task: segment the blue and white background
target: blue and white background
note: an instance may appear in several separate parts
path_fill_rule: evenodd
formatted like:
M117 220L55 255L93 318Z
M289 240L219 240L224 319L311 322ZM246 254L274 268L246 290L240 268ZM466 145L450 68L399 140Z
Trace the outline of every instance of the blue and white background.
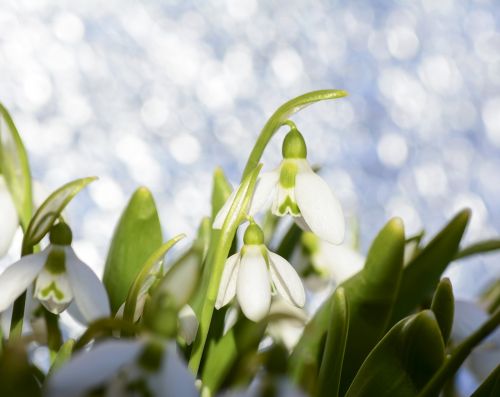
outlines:
M338 194L348 215L359 217L364 251L376 232L390 216L402 216L409 234L419 232L424 225L431 236L458 210L466 206L474 210L467 236L469 242L500 234L500 3L494 0L458 1L449 0L393 1L180 1L94 1L2 0L0 10L0 99L10 110L27 146L35 179L48 192L77 177L97 175L101 178L71 204L67 211L74 229L76 251L100 274L112 231L130 194L139 185L147 185L156 197L167 237L184 231L192 235L201 216L208 214L212 170L220 164L233 182L237 182L251 148L265 121L280 104L305 92L323 88L347 89L350 97L312 106L293 118L308 141L310 162L321 165L323 175ZM499 255L491 255L454 265L450 271L458 297L472 297L493 277L500 276ZM285 131L279 133L264 155L265 169L274 168L280 160L280 143ZM18 247L12 247L11 259L17 254Z

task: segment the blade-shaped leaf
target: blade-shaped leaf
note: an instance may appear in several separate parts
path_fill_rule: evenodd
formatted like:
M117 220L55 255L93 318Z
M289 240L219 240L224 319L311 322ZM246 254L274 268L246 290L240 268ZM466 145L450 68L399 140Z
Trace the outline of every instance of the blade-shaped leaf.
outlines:
M466 209L457 214L411 262L406 266L404 270L398 297L395 306L391 321L391 325L408 314L418 306L425 298L430 296L438 283L442 274L456 254L461 240L470 217L470 210Z
M49 370L48 375L49 376L51 375L64 365L71 357L75 343L75 339L68 339L60 348Z
M344 393L365 357L382 336L389 320L401 277L405 239L403 224L399 218L394 218L388 222L376 237L368 253L364 269L357 274L341 284L349 298L349 328L342 372L341 391L340 395ZM327 300L307 325L302 336L292 354L290 362L291 377L300 385L306 385L316 377L324 343L327 329L330 323L330 315L331 301Z
M358 372L347 392L346 397L390 396L409 397L416 396L423 387L438 369L444 361L444 347L440 329L432 311L427 310L402 320L388 332L367 357Z
M130 288L142 266L154 251L162 245L162 231L155 203L151 192L143 186L135 191L123 213L115 230L108 254L104 270L103 282L108 292L113 312L117 311L126 298Z
M31 176L28 158L26 151L16 127L7 109L0 103L0 172L4 177L11 193L23 227L25 231L32 216L32 195Z
M324 353L320 369L318 384L318 391L317 395L321 397L337 397L339 394L339 390L341 378L342 368L347 340L349 324L349 306L347 297L346 297L344 288L340 287L336 289L333 297L332 312L330 316L330 324L327 335Z
M431 309L434 313L442 334L444 343L446 345L450 336L453 323L454 313L454 298L452 286L450 280L447 278L443 278L440 282L437 287L432 300Z
M211 200L212 206L211 219L214 220L217 214L224 204L233 190L231 185L228 181L222 169L217 167L213 176L213 183Z
M97 179L96 177L88 177L75 180L64 185L52 193L42 204L34 214L29 224L23 240L23 251L28 250L41 241L43 237L47 234L54 223L71 200L86 186Z
M495 397L500 395L500 363L484 381L474 392L470 397Z
M462 249L457 253L454 260L466 258L473 255L488 253L493 251L500 250L500 239L493 239L477 242Z

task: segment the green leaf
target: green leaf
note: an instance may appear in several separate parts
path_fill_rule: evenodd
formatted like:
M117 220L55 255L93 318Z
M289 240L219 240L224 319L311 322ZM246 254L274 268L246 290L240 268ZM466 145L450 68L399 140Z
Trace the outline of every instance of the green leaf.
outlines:
M31 177L29 163L26 151L16 127L7 109L0 103L0 174L3 174L10 192L11 192L23 229L26 230L32 215L33 208Z
M388 323L398 288L401 276L405 240L403 224L399 218L394 218L388 222L376 237L368 253L365 265L362 271L341 284L349 298L349 328L341 381L341 395L345 392L356 372L366 356L383 335ZM330 321L331 298L326 301L307 325L302 336L292 354L290 361L290 369L292 378L300 385L306 385L317 376L326 334Z
M55 358L53 363L49 369L48 376L50 376L63 366L67 362L68 362L71 357L75 343L75 339L68 339L60 348Z
M294 250L299 244L303 231L294 223L292 223L280 243L276 251L277 254L289 261Z
M498 250L500 250L500 239L493 239L477 242L467 247L460 250L455 256L454 260L466 258L473 255L482 254Z
M392 317L391 325L417 308L425 298L431 296L442 274L457 253L458 248L466 227L470 218L470 210L466 209L458 213L408 265L404 269L398 296Z
M231 185L228 181L222 169L217 167L214 173L213 178L212 196L211 199L212 207L211 218L213 222L217 214L227 200L233 190Z
M266 321L255 323L242 316L240 318L235 325L224 335L218 340L210 345L202 373L202 380L204 389L210 390L210 395L214 395L236 364L237 360L242 358L248 353L257 351L258 346L261 340L268 322Z
M151 193L146 187L140 187L135 191L123 213L115 230L106 261L104 271L103 282L110 298L112 310L116 312L126 298L129 290L143 265L153 252L161 246L163 240L161 227L155 203Z
M379 397L388 396L409 397L416 396L441 365L444 361L444 347L440 329L432 311L427 310L402 320L388 332L367 357L358 372L347 392L346 397L378 396Z
M342 369L347 340L349 324L349 306L347 297L346 297L344 288L340 287L334 292L330 320L330 324L327 335L325 348L319 374L317 395L321 397L337 397L339 393Z
M451 281L447 278L443 278L440 282L434 294L431 306L431 309L434 313L442 334L444 344L446 345L450 336L453 323L454 313L454 296Z
M34 214L28 226L23 239L23 252L31 253L34 246L39 243L48 232L54 223L60 216L62 212L71 200L86 186L97 179L95 176L75 180L64 185L52 193L42 204Z
M155 267L158 266L170 249L179 241L185 237L185 234L180 234L171 239L159 247L144 263L141 267L128 292L125 304L123 318L128 321L133 322L136 305L142 287L145 283L147 278L151 276ZM173 274L178 273L182 263L178 263L176 266L170 268L167 274L169 277ZM180 303L180 307L187 302L187 298L186 301ZM180 281L188 281L186 280L177 280Z
M500 396L500 363L485 380L475 391L470 397L496 397Z
M283 124L289 117L310 105L319 101L335 99L347 96L347 92L342 90L319 90L304 94L287 102L277 109L273 115L268 120L264 126L256 142L247 162L242 176L242 180L257 166L268 143L274 134Z

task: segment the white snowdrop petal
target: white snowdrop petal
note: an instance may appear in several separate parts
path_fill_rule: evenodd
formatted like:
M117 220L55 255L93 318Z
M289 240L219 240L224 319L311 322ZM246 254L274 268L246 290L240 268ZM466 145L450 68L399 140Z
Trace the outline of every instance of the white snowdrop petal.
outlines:
M74 297L75 302L79 310L86 320L90 322L98 318L109 316L111 312L107 294L103 285L95 273L91 270L89 266L82 262L69 246L66 250L66 269Z
M219 309L227 304L234 298L236 291L236 283L238 271L239 253L235 253L226 260L224 267L223 273L220 281L217 299L216 300L215 308Z
M5 255L9 248L19 223L19 221L16 208L9 190L6 185L4 177L0 175L0 218L2 223L0 229L0 258Z
M72 359L52 375L48 380L45 392L47 397L62 397L79 396L83 395L90 390L104 383L114 376L122 366L133 361L143 346L143 341L133 340L109 340L97 345L89 351L81 351L74 355Z
M236 187L230 195L222 207L217 214L214 220L212 228L216 229L222 229L225 220L234 201L237 192L239 187Z
M296 177L295 197L301 213L306 223L315 234L322 239L333 244L339 244L344 240L345 226L345 222L342 209L339 202L330 189L324 180L313 172L301 172Z
M48 251L44 250L45 251L23 257L5 270L0 276L0 312L4 311L30 286L41 271L45 263L47 257Z
M198 320L194 311L191 306L185 305L179 312L179 334L185 341L189 345L193 342L196 336L198 330L199 324Z
M253 216L263 208L267 202L271 201L272 194L279 180L279 175L278 171L269 171L271 172L262 173L259 177L257 181L252 199L248 213L249 215Z
M312 232L310 227L307 224L302 216L297 216L299 217L293 217L294 222L304 231L307 232Z
M175 343L169 343L165 352L166 356L162 369L162 374L163 386L157 395L193 397L199 397L199 392L195 385L195 379L191 372L177 351Z
M271 293L270 282L266 262L260 251L260 247L254 247L257 249L252 249L247 245L247 251L242 256L240 260L239 270L237 280L237 290L236 295L241 308L246 317L255 322L262 320L268 314L271 300Z
M299 307L303 307L305 303L305 292L302 281L293 267L287 260L276 254L268 251L271 266L270 267L271 278L279 294L292 303Z

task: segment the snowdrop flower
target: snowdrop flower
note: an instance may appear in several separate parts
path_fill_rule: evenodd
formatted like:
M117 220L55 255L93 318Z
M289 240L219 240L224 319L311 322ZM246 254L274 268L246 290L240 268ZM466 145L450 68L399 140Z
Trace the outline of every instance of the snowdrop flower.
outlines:
M35 286L33 296L40 301L45 308L54 314L58 314L67 308L74 299L77 308L86 321L90 322L100 317L104 317L110 315L110 309L107 295L103 286L93 271L77 257L70 245L72 240L71 229L64 223L59 223L50 230L50 245L41 252L25 256L5 270L0 276L0 312L4 311L34 282Z
M19 223L17 211L10 192L6 184L5 179L1 174L0 177L0 217L1 221L0 234L0 258L5 255L10 246Z
M308 320L306 312L302 309L290 304L287 300L279 298L274 299L269 312L271 318L275 316L277 317L271 320L267 328L267 333L271 336L273 340L280 342L291 352L302 335L304 327Z
M299 226L305 230L311 231L324 240L333 244L339 244L344 240L345 222L342 209L338 201L325 181L314 172L306 159L307 150L304 138L291 122L292 128L285 138L282 146L283 160L277 169L263 174L258 179L248 213L251 217L266 205L272 198L272 213L279 216L291 215ZM232 194L216 216L213 227L217 229L221 228L234 200L237 189Z
M244 314L249 319L257 322L264 318L269 312L272 293L277 293L296 306L303 307L305 300L305 291L300 278L290 263L278 255L269 251L263 244L264 238L262 231L258 225L251 223L247 228L244 235L244 244L240 252L229 257L226 261L220 284L215 306L216 310L229 303L235 295Z
M500 329L497 330L491 334L479 345L473 350L465 362L465 367L471 372L478 382L482 382L495 368L499 364L500 350ZM464 340L479 328L482 324L488 320L489 314L476 303L467 301L455 300L455 313L451 336L452 343L457 344Z
M176 350L175 343L166 343L160 340L149 338L140 340L109 340L99 344L87 352L82 351L77 354L48 380L45 395L49 397L83 397L96 390L102 391L104 396L115 397L143 395L154 396L181 396L192 397L200 395L195 386L195 380Z

